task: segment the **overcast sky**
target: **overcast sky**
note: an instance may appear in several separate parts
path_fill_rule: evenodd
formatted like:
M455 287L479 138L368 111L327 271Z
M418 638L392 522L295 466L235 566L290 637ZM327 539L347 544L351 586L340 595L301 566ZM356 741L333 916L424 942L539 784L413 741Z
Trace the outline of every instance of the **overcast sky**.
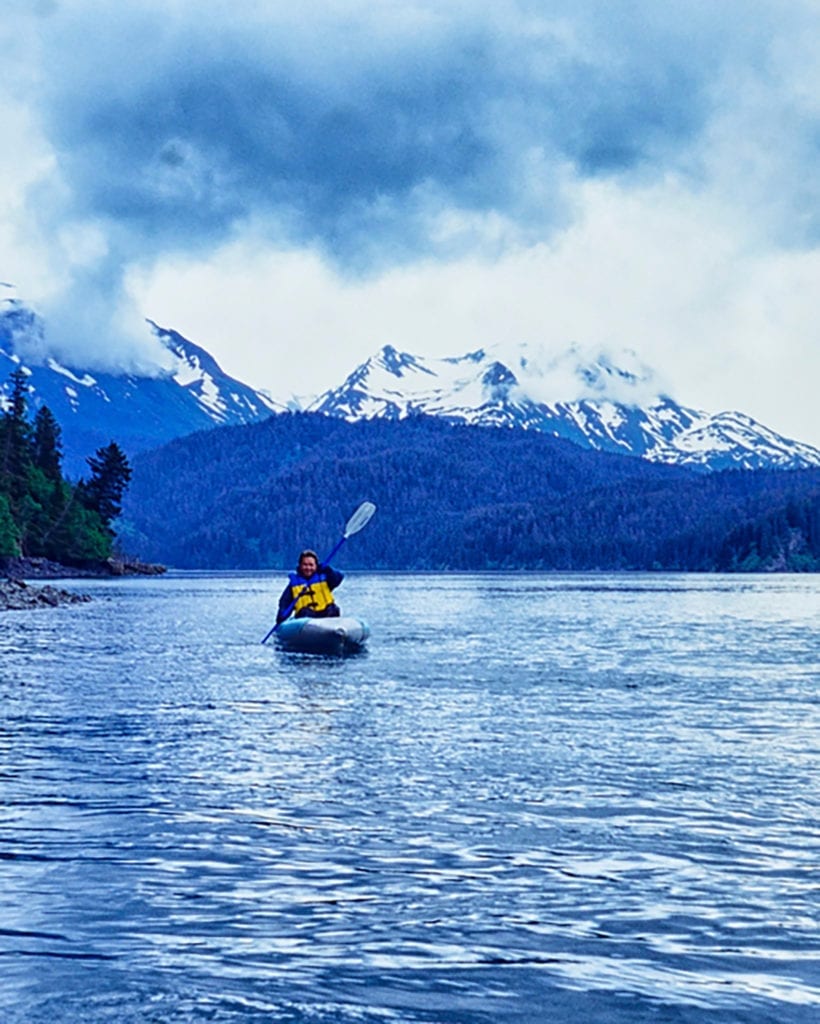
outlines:
M529 345L556 356L574 343L592 351L634 350L678 401L709 410L741 409L782 433L820 445L820 3L815 0L359 0L287 3L270 0L5 0L0 30L0 277L47 317L47 342L61 357L98 365L143 365L159 358L143 325L146 316L204 345L231 374L278 397L327 389L385 344L428 356L451 356L496 343Z

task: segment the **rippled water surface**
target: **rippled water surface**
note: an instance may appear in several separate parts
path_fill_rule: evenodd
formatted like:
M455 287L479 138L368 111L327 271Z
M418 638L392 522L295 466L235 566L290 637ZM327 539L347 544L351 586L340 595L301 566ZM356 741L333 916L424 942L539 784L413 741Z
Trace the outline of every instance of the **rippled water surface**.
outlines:
M0 614L0 1019L13 1024L213 1021L376 1022L807 1022L820 1020L820 713L820 579L816 577L350 575L339 594L345 609L368 618L373 632L368 654L343 661L288 655L259 642L270 626L282 580L265 576L200 575L71 583L95 598L85 606Z

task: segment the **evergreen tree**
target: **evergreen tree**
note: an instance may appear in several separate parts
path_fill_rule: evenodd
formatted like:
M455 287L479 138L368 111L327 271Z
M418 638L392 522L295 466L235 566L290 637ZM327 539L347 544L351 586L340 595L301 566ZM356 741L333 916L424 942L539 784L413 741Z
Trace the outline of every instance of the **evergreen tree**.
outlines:
M86 460L91 470L91 479L82 483L81 496L84 506L97 513L105 526L106 530L110 531L112 521L120 514L122 497L131 477L131 469L124 453L117 443L113 441L106 446L97 449L95 455Z
M34 420L32 453L34 464L52 481L60 480L62 476L61 470L62 454L61 429L56 419L47 406L43 406L38 410Z
M13 507L26 494L27 480L27 471L31 463L30 437L31 431L27 418L27 400L28 386L26 374L18 368L10 375L11 391L9 407L3 417L2 446L0 450L0 487L10 495Z

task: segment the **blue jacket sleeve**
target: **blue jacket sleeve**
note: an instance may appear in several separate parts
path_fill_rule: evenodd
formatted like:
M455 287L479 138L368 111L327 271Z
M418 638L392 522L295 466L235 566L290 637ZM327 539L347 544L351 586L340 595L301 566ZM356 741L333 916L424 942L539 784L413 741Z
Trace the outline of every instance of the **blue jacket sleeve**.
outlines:
M292 589L289 583L283 591L279 600L278 611L276 619L277 623L285 620L294 602Z
M329 565L321 565L319 568L319 572L323 573L326 577L328 585L331 590L335 589L340 585L344 578L344 574Z

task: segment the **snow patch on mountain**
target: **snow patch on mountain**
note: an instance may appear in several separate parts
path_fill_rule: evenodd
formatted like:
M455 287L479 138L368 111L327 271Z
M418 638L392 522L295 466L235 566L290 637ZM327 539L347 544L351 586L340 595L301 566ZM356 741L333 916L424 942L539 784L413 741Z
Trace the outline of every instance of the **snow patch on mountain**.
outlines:
M84 387L91 387L96 383L95 379L88 373L83 373L83 377L78 377L74 372L65 367L60 365L55 359L49 356L46 360L45 365L54 372L64 376L73 382Z

